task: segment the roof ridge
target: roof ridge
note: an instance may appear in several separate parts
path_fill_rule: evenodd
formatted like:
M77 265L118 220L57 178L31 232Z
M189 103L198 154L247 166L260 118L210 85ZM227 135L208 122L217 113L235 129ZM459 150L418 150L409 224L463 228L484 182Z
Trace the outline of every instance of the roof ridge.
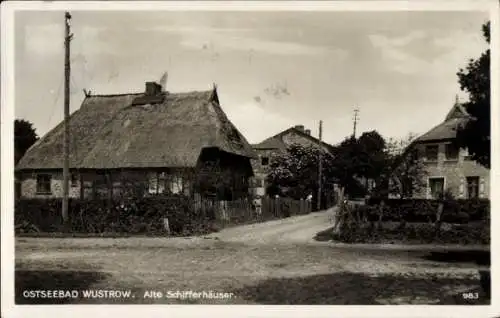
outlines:
M100 94L91 94L86 97L112 97L129 96L142 95L145 93L143 92L131 92L129 93L120 93ZM211 88L210 90L193 90L189 91L173 92L162 92L167 94L168 95L191 94L194 93L207 93L212 92Z

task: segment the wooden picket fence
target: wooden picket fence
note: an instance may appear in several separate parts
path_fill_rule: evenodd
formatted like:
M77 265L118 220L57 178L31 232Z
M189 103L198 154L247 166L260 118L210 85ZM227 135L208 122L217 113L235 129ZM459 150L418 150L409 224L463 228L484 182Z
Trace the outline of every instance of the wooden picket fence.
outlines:
M263 222L274 219L286 218L291 216L307 214L313 210L310 202L306 200L296 200L288 198L277 198L263 197L261 200L261 208L256 207L250 199L240 199L232 201L219 201L208 199L198 199L196 203L196 208L199 213L203 213L207 218L212 220L220 226L225 227L241 224L245 224Z

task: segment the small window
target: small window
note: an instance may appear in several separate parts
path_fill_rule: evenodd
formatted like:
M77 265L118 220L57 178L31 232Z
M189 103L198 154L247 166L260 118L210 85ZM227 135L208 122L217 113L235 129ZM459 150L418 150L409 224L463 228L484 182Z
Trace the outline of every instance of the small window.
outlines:
M436 178L430 178L429 181L430 193L432 198L435 199L439 199L444 193L444 178L440 177Z
M261 164L262 166L266 166L269 165L269 157L262 157L261 160Z
M50 194L51 192L51 182L52 176L49 174L39 174L38 176L37 174L36 185L36 190L38 194Z
M455 145L451 144L446 144L446 160L456 160L458 159L459 151L457 147Z
M71 179L70 181L71 187L77 187L78 185L78 175L74 174L71 174Z
M438 145L428 145L430 146L426 146L425 150L426 160L429 161L438 161L438 153L439 149Z
M466 178L467 182L467 198L471 199L474 198L478 198L479 196L479 177L468 177Z

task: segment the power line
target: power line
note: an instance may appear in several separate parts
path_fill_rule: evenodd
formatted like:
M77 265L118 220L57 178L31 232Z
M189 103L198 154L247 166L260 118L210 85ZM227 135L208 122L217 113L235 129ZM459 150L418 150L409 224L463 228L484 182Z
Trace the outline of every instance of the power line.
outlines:
M63 82L63 79L61 78L60 84L59 84L56 95L56 99L54 100L54 104L52 106L52 111L48 121L47 126L49 126L51 122L55 112L56 106L60 96L60 93Z

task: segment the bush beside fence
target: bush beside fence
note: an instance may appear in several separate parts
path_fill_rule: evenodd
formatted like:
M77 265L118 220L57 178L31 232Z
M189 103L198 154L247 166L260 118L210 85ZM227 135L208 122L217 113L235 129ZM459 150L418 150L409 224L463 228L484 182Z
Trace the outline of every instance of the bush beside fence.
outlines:
M210 224L205 215L195 213L192 202L188 198L181 196L171 196L167 197L150 197L137 199L121 200L94 199L90 200L69 199L69 233L95 233L166 234L164 219L168 218L170 234L177 235L184 235L209 231ZM29 232L64 232L61 211L61 199L20 199L16 201L15 212L16 233Z
M89 236L104 235L109 236L126 234L137 235L172 235L181 236L206 234L228 226L260 222L296 215L309 213L311 209L310 203L304 200L294 200L286 198L263 198L260 214L248 198L232 201L218 201L211 199L194 199L180 195L166 196L161 195L132 199L69 199L69 234L89 234ZM36 233L59 233L64 232L61 210L62 199L17 199L15 205L15 226L17 234ZM164 219L168 219L168 232L164 223Z
M415 199L392 199L383 201L382 221L394 221L398 222L402 220L409 222L435 222L438 208L440 203L443 203L443 211L441 217L441 222L464 224L469 222L485 220L489 217L490 209L490 202L486 199L473 199L467 200L463 199L455 200L447 200L441 201L437 200ZM371 219L379 217L382 199L369 199L366 205L359 208L359 213Z
M489 200L448 200L440 202L436 200L397 200L379 201L377 206L371 200L372 205L359 206L353 207L343 206L336 229L332 231L333 239L348 243L412 243L423 244L427 243L448 244L490 244L490 211Z

